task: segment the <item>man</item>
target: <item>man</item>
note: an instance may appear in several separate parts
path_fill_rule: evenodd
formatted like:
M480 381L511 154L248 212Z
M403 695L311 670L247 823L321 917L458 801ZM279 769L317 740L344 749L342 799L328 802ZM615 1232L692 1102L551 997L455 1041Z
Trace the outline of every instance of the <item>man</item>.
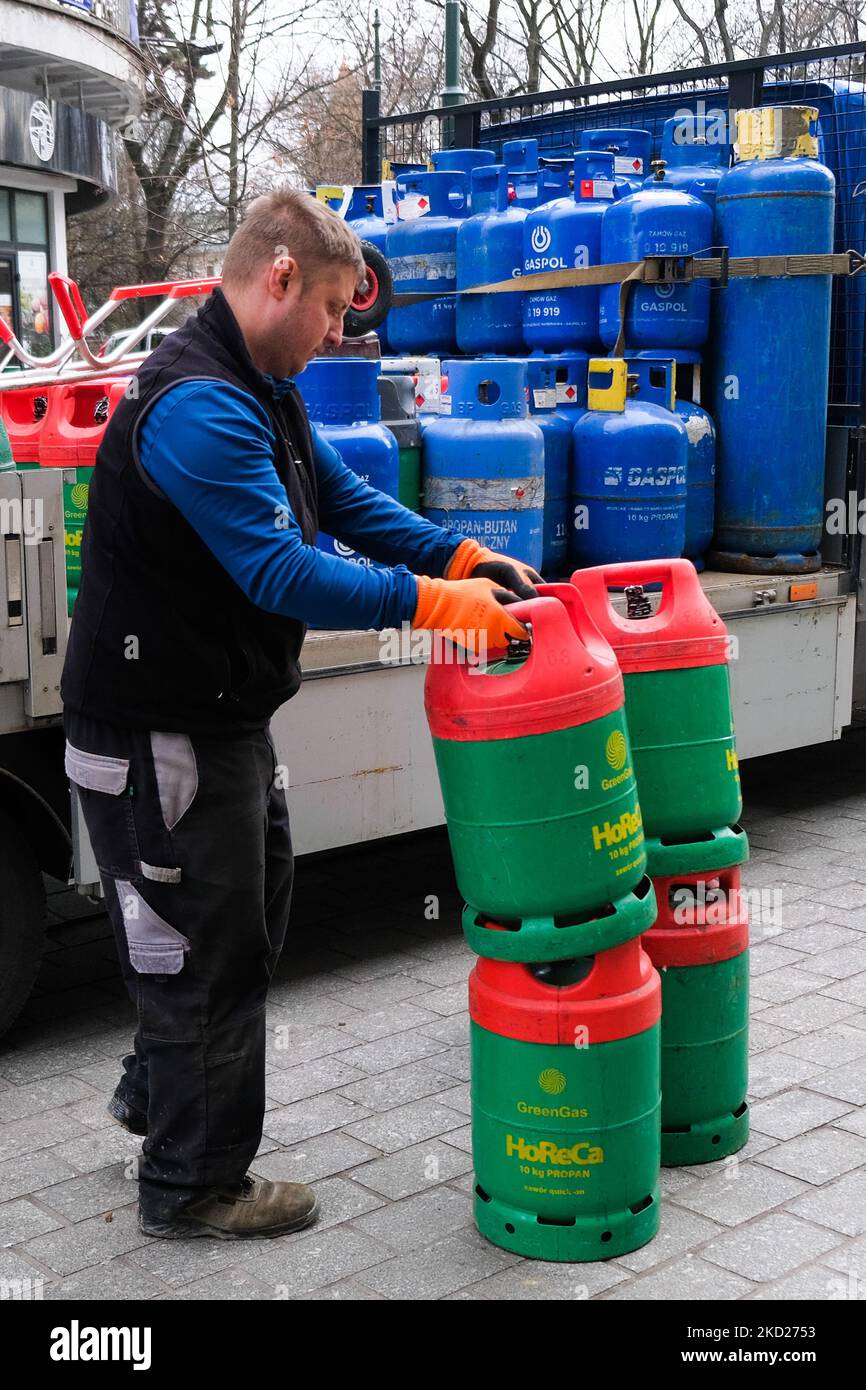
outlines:
M265 1181L246 1172L260 1142L264 1110L265 994L284 941L294 868L285 796L274 784L276 761L268 720L301 683L298 662L306 624L367 629L402 625L481 632L494 647L526 632L505 605L533 594L538 575L418 517L360 480L310 426L293 378L324 345L341 343L343 317L365 272L358 239L338 217L304 193L279 191L257 200L226 251L222 288L149 356L107 428L92 483L82 546L82 575L62 681L67 772L78 791L103 884L125 981L137 1008L138 1032L108 1112L145 1140L139 1174L139 1222L145 1234L166 1238L270 1236L302 1228L316 1218L316 1197L306 1184ZM319 527L392 568L375 571L316 549Z

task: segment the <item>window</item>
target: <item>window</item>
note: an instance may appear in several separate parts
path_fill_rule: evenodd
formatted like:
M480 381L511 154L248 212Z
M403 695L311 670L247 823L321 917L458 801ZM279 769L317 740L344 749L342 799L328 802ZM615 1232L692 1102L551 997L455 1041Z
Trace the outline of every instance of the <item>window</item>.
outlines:
M52 319L48 282L48 207L46 195L42 193L0 188L0 263L5 267L0 288L0 313L10 322L23 345L33 354L43 356L51 352L53 346Z
M48 246L46 198L42 193L16 192L14 200L15 206L15 239L20 242Z

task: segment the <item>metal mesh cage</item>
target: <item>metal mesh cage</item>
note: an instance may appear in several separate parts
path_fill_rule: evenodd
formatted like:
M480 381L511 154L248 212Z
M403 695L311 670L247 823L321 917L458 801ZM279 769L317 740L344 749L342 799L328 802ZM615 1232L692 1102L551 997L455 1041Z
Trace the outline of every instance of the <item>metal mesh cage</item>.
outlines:
M690 113L728 122L728 110L755 105L808 104L818 108L819 156L837 178L834 250L866 252L866 42L796 54L596 84L587 87L526 95L454 108L370 120L380 136L380 152L393 163L425 162L434 150L452 145L482 146L501 154L504 141L531 137L538 141L540 157L569 157L585 131L613 127L635 127L651 133L654 156L660 153L663 124L669 117ZM864 378L864 322L866 315L866 274L852 279L835 279L833 288L829 390L830 423L849 426L866 418Z

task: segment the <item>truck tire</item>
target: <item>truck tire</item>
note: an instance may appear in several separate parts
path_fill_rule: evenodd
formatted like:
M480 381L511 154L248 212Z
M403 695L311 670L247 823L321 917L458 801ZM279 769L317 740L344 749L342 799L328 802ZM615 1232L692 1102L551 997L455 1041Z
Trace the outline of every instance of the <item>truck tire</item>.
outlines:
M384 320L390 307L392 295L392 280L390 268L385 257L379 249L363 239L361 245L367 272L366 288L357 292L352 304L345 315L343 332L346 337L359 337L379 327Z
M37 858L31 845L5 812L0 811L0 1036L10 1027L27 1001L39 971L45 939L45 892Z

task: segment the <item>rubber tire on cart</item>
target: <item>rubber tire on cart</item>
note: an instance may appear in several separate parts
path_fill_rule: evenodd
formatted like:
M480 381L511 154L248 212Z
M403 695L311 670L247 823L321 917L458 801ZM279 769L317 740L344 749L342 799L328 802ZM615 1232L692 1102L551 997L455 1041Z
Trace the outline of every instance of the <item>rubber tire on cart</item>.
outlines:
M0 1036L10 1027L26 1003L39 972L44 947L46 927L45 892L39 865L32 847L11 818L0 810Z
M392 292L392 278L389 265L383 253L368 241L362 240L361 247L367 269L367 278L365 290L359 290L344 318L344 337L359 337L378 328L384 320L391 306Z

